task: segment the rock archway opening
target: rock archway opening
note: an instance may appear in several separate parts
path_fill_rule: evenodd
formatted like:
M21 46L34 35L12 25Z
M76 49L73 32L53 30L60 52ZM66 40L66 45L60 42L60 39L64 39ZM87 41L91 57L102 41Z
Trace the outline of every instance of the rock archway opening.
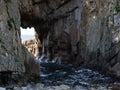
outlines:
M40 44L37 36L37 34L34 27L30 27L24 28L20 27L21 33L21 40L23 45L27 48L30 53L31 53L36 57L37 52L38 54L38 49L41 48L42 48L41 42Z
M28 28L30 27L24 28L20 27L21 33L21 37L22 41L29 40L30 39L34 39L35 37L35 31L34 27Z
M120 12L115 12L115 4L117 0L105 0L107 1L99 0L94 1L88 0L2 0L0 3L1 8L0 19L0 60L1 62L0 67L0 71L16 71L22 73L26 72L27 74L31 74L33 77L33 74L39 75L39 65L46 67L47 71L50 68L56 72L53 74L59 73L58 78L61 74L66 76L66 72L68 71L72 72L72 67L66 65L73 64L72 66L89 66L87 67L102 69L106 71L105 73L109 73L116 76L120 78L120 49L119 45L117 46L114 42L119 42L119 37L120 39L119 33L116 32L120 30L119 17L120 19ZM42 52L42 56L39 57L38 61L44 61L49 59L50 62L54 61L56 63L36 63L34 57L21 45L20 32L20 26L23 28L31 27L35 27L35 37L33 49L28 51L33 52L34 56L39 56ZM92 71L84 69L82 73L80 70L74 74L78 75L85 72L86 75L86 71L91 72L89 77L98 76L98 74L94 75L91 75ZM60 73L56 69L60 69L65 72ZM113 30L115 31L116 35L112 35ZM80 78L84 75L80 75L82 76L74 79ZM51 79L51 74L49 74L49 75ZM29 32L27 30L27 35ZM23 43L26 44L26 42Z
M21 3L20 9L21 21L21 25L23 28L30 27L34 27L36 32L35 36L37 40L37 44L41 42L42 49L38 44L38 52L41 52L40 51L46 55L50 58L50 60L56 59L57 56L57 60L61 59L64 63L76 64L79 66L84 65L97 68L104 69L109 71L113 71L116 73L118 73L115 68L120 66L118 62L119 61L118 57L120 51L116 50L116 46L113 41L118 42L118 35L115 35L116 38L112 37L112 32L113 28L115 29L119 26L115 20L118 20L114 13L119 17L119 13L118 15L114 10L114 4L113 6L111 1L110 4L106 4L109 2L104 3L103 1L95 1L91 2L90 0L86 0L86 2L83 0L71 0L69 3L69 0L58 1L54 1L46 0L44 2L33 0L30 1L32 2ZM99 4L97 3L103 3L101 4L97 5ZM108 10L112 12L108 12L108 11ZM105 6L108 5L108 7ZM108 13L103 13L106 12Z

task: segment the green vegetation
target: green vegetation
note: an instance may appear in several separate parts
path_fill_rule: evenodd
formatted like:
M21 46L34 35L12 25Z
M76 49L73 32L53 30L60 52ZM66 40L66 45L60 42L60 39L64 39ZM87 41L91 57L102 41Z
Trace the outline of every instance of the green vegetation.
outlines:
M8 20L7 23L9 27L9 30L13 29L12 28L12 24L11 20Z
M21 60L17 58L16 57L15 62L19 62Z
M115 7L115 9L117 13L120 12L120 5L117 3Z

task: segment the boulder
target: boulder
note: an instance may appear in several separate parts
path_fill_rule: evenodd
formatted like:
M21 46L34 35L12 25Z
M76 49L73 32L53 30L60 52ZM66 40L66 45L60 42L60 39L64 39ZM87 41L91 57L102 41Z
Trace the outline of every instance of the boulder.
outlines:
M26 55L22 56L26 59L25 60L24 62L26 71L25 73L28 75L33 76L39 76L40 72L40 63L36 61L34 56L29 52L27 52L27 50L24 46L23 49L24 47L23 53Z

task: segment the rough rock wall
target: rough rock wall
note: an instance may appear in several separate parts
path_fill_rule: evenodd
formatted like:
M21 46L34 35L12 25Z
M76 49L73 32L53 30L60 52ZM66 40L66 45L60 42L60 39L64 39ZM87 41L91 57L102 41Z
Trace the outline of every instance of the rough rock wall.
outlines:
M120 76L119 68L120 68L118 55L119 53L119 45L117 45L119 38L119 32L120 26L119 22L120 14L118 11L115 11L115 7L119 4L120 4L119 0L55 0L33 0L25 1L21 0L20 4L21 18L22 22L21 26L24 27L30 26L28 27L34 26L38 35L37 36L41 41L44 47L44 53L50 53L50 55L51 59L57 52L61 57L64 62L68 62L87 65L94 66L102 67L102 69L107 69L116 75Z
M105 69L107 70L115 73L116 73L116 70L112 71L112 67L113 69L115 65L119 63L119 60L117 60L118 55L119 51L116 47L117 45L116 41L115 40L116 36L115 38L116 25L115 27L116 22L119 18L114 19L120 13L117 13L115 9L117 2L117 0L105 0L107 1L101 0L97 1L93 0L86 0L86 3L84 9L83 7L82 17L81 21L82 21L81 25L82 29L81 37L81 48L83 48L84 49L80 51L82 52L86 51L85 54L81 54L84 59L87 60L87 65L89 62L89 65L94 66L101 67L104 71ZM119 68L118 66L117 68ZM119 25L118 26L119 28Z
M86 63L90 65L100 67L104 70L107 70L112 72L110 73L120 76L119 67L120 69L119 62L120 64L119 51L119 32L120 26L118 22L119 22L119 20L120 16L118 11L116 11L117 3L120 5L120 4L119 0L105 0L107 1L101 0L97 1L93 0L94 1L88 0L86 0L86 7L84 7L82 14L82 24L81 24L83 28L82 30L84 34L85 35L80 35L83 37L80 37L85 39L81 41L84 42L80 45L83 45L85 40L85 44L86 46L84 50L83 48L83 51L86 50L86 56L84 57L81 53L82 57L86 58L87 62ZM84 21L85 20L87 21Z
M25 3L22 3L22 0L21 1L20 7L21 13L21 18L22 22L21 26L25 28L28 26L31 27L31 26L35 27L36 31L38 35L37 36L40 40L42 43L44 47L44 52L46 53L50 53L50 57L51 57L55 54L53 53L58 53L63 57L62 59L65 59L66 55L67 56L66 60L69 60L68 62L73 61L68 59L72 58L74 55L74 54L76 55L78 51L76 47L76 43L78 43L80 39L79 34L81 33L78 33L80 27L79 27L81 16L82 6L83 1L81 0L75 0L77 1L69 0L62 0L64 1L57 0L59 1L49 0L43 1L37 0L39 1L34 0L30 1L26 1Z
M27 66L32 69L32 66L34 67L34 64L33 65L31 66L29 67L29 65L28 65L31 60L29 57L32 57L28 51L23 47L21 43L20 32L21 18L19 8L19 4L18 0L0 0L0 72L4 72L5 70L5 72L9 71L22 73L26 72L26 70L29 72L28 68L26 68ZM27 62L26 66L24 65L25 61L27 61ZM33 62L35 63L34 58L34 57L32 58ZM39 64L35 64L35 65L35 66L39 66ZM31 70L30 73L35 71L33 70ZM39 70L37 69L35 70L38 70L38 74L39 74Z
M25 72L24 64L23 60L21 56L22 56L22 49L20 37L20 17L18 2L15 0L1 0L0 3L0 33L1 31L0 36L0 71L14 71ZM17 65L19 66L16 66Z

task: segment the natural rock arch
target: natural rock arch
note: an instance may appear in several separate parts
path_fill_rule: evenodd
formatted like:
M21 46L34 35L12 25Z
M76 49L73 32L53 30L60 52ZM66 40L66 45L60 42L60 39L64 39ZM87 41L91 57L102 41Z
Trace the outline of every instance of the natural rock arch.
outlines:
M62 46L60 47L56 47L63 53L65 53L68 57L75 54L77 49L76 50L76 46L79 47L79 54L77 57L78 59L74 61L79 63L84 62L84 64L88 65L97 66L107 69L115 73L115 75L120 76L119 69L120 68L118 56L120 50L116 50L116 44L112 42L112 31L114 31L116 27L119 27L120 25L115 22L119 18L119 14L118 13L114 14L114 8L117 0L97 0L99 1L91 0L56 0L58 1L52 0L1 0L0 5L0 28L1 33L0 38L0 49L1 47L0 56L1 62L5 63L5 60L8 65L5 69L1 67L1 70L8 70L9 67L12 71L14 67L19 67L12 64L16 65L17 64L13 62L16 62L18 58L19 59L21 63L25 61L27 57L26 58L27 51L24 51L24 50L21 44L20 36L20 32L19 30L20 26L25 27L23 28L30 27L35 27L38 37L41 41L41 42L45 41L48 49L50 44L55 45L55 47L58 43ZM68 33L72 38L70 44L71 42L72 47L71 54L68 54L65 49L64 45L67 45L61 37L64 32ZM48 36L54 36L52 39L48 39L51 38ZM57 44L56 44L55 40L57 37ZM9 66L10 64L11 62L13 67ZM8 64L7 58L10 62ZM118 18L114 18L116 17L116 14ZM62 56L64 60L64 55ZM79 41L79 46L78 44Z
M113 39L115 28L120 26L117 22L113 22L116 21L120 17L117 13L117 11L115 15L115 7L116 3L119 3L118 0L112 1L113 0L107 1L101 0L97 1L93 0L56 0L58 1L50 0L44 0L46 1L38 0L33 0L28 2L29 6L25 7L23 12L21 8L21 10L22 24L23 26L27 24L29 25L33 25L36 29L37 35L38 33L38 37L43 43L44 39L47 43L46 47L49 53L49 47L51 43L53 47L57 47L58 53L59 51L66 54L60 56L63 57L63 61L68 60L68 62L73 62L81 64L82 63L89 65L93 67L95 66L99 67L104 70L104 68L108 69L108 71L112 71L113 72L117 75L119 76L119 71L114 69L119 68L119 57L118 59L119 50L116 49L116 44L117 43L113 42ZM71 49L69 54L67 50L66 46L68 46L68 43L71 44ZM55 52L56 48L52 48ZM66 36L64 36L64 33L67 33ZM49 36L52 36L52 40L50 39L51 37ZM28 15L24 17L27 13L28 14ZM26 13L25 12L26 10L28 12ZM69 58L65 59L65 57ZM69 37L69 39L66 38ZM28 21L30 20L31 22ZM113 24L110 23L112 22Z

